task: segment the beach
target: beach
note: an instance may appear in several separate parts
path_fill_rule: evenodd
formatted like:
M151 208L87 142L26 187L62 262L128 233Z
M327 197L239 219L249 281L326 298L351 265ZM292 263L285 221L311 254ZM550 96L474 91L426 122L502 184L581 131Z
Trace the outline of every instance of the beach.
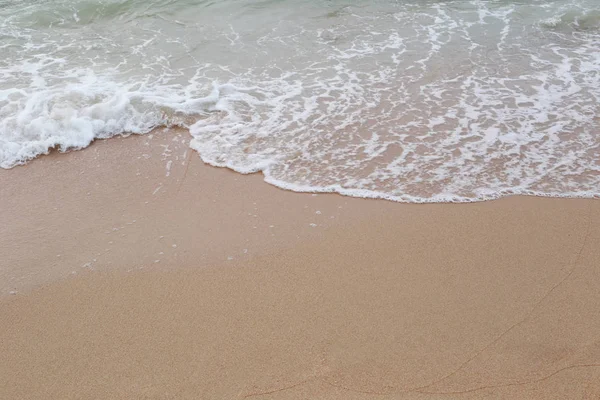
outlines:
M243 175L205 165L188 146L189 133L181 128L94 142L87 150L63 154L56 152L10 170L0 170L0 321L0 399L600 399L600 228L600 204L594 200L514 196L492 201L458 204L409 204L328 194L293 193L264 183L262 174Z
M177 399L427 400L432 399L600 400L600 19L599 0L277 0L101 0L0 0L0 263L0 400Z

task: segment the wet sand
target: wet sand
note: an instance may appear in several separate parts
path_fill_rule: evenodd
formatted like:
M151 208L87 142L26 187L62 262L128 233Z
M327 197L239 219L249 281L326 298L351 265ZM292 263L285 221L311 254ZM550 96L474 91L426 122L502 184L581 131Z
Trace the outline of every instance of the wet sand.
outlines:
M207 166L187 148L188 134L175 130L98 142L83 151L45 156L23 167L0 171L0 349L0 399L600 399L600 202L589 200L516 197L475 204L414 205L336 196L290 193L265 184L259 174L245 176Z

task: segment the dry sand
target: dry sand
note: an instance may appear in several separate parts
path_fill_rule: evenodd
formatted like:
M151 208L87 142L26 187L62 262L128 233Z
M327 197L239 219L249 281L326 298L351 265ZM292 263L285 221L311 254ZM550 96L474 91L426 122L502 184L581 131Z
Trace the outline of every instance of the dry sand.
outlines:
M575 399L600 399L600 203L596 201L516 197L483 203L455 205L411 205L327 195L289 193L265 184L260 175L245 176L203 165L198 156L187 149L187 132L173 131L98 142L85 151L45 156L23 167L0 172L0 399Z

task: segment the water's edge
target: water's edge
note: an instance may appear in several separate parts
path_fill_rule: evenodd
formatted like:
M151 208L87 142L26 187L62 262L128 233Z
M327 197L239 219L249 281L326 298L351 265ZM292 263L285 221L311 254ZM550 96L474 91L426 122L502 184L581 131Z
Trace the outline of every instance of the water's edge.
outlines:
M474 203L497 200L507 197L520 196L551 198L592 199L600 199L600 190L596 193L550 193L514 190L493 194L480 198L464 198L453 196L445 198L426 199L420 198L410 198L399 196L393 196L379 192L344 188L339 185L332 185L328 187L317 187L303 186L276 179L270 176L268 168L249 171L245 170L239 170L232 166L218 164L204 157L196 150L191 147L189 148L201 159L204 164L217 168L224 168L243 175L262 174L264 182L280 189L287 191L299 193L328 194L336 194L349 197L388 201L409 204L457 204ZM159 135L171 129L185 130L189 135L189 127L172 125L160 125L143 132L125 132L113 135L107 138L94 138L87 146L80 148L50 148L45 152L29 160L17 163L9 167L1 168L7 171L20 167L25 167L40 157L56 152L65 154L76 151L84 151L95 142L101 140L110 140L114 138L126 138L132 135ZM190 135L190 142L194 137Z

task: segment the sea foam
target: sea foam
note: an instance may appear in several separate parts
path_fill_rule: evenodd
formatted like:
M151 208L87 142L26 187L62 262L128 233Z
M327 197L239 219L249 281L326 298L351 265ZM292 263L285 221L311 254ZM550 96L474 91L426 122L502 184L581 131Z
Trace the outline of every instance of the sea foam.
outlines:
M159 126L180 126L190 130L190 146L209 164L245 173L262 172L267 182L293 191L334 192L346 195L411 202L460 202L490 199L513 194L590 198L600 193L599 155L600 99L599 11L592 1L481 2L475 1L402 3L364 2L351 5L285 2L256 8L252 1L219 3L219 7L177 0L171 8L134 1L126 4L94 5L84 1L63 0L52 13L47 3L32 3L22 9L7 7L0 10L3 59L0 63L0 167L12 168L54 148L63 151L85 148L95 139L133 133L143 134Z

